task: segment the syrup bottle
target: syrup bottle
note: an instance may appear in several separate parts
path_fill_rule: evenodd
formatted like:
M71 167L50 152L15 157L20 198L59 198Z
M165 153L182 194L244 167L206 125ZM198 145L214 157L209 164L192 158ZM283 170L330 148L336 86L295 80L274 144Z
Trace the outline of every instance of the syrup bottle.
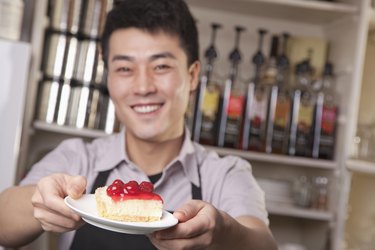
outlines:
M290 67L289 59L286 54L286 48L289 35L288 33L283 33L282 38L283 36L282 42L283 44L281 52L277 59L278 74L277 75L277 85L273 87L270 100L270 117L268 135L267 139L266 152L270 153L287 154L288 150L288 140L291 110L292 101L289 86L289 65Z
M204 67L204 72L200 80L200 84L197 95L195 113L193 139L194 141L198 141L203 144L210 145L217 145L217 139L219 116L219 109L220 97L222 89L220 82L214 73L214 63L218 56L217 50L215 46L216 34L221 25L214 22L211 26L212 29L211 44L205 51L205 57L207 61Z
M226 80L222 97L221 117L220 122L219 131L218 146L223 147L239 148L241 130L245 99L244 86L243 82L240 79L238 72L238 67L241 60L241 53L239 48L240 36L241 32L242 32L246 29L237 25L235 28L236 35L235 38L235 44L234 48L230 54L229 58L231 65L229 75Z
M329 62L326 62L322 76L318 81L319 88L317 94L317 101L315 115L315 127L314 134L313 157L332 160L334 157L335 143L338 109L338 97L334 89L335 79L333 71L333 64Z
M247 85L246 101L245 110L242 133L242 139L241 148L245 150L249 149L249 144L250 136L257 134L260 129L262 120L265 120L266 115L267 103L267 97L265 92L265 88L260 84L261 74L261 70L266 60L266 57L263 52L263 45L264 37L267 33L267 30L263 29L259 29L258 32L259 38L258 45L258 49L252 57L251 62L254 66L254 75ZM254 138L251 138L253 143Z
M297 85L293 95L293 101L289 147L289 154L299 156L310 157L312 156L313 136L314 136L313 127L314 111L316 100L315 93L311 90L311 85L313 69L310 64L310 59L306 59L301 63L296 66L296 77Z
M250 120L251 122L249 140L249 150L262 152L266 151L267 135L269 134L268 129L269 131L269 103L270 99L271 87L276 84L277 68L276 62L278 51L278 37L274 34L271 39L271 43L269 56L267 60L261 68L261 74L258 85L256 82L254 98L251 107Z

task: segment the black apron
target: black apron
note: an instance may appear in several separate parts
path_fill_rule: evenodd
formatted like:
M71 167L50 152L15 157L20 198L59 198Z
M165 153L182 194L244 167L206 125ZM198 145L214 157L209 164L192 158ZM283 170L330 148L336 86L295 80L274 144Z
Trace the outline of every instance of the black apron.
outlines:
M143 235L137 235L121 233L110 231L93 226L89 224L86 224L76 231L74 238L71 245L71 250L125 250L153 250L157 249L151 242L147 236ZM101 187L106 185L106 182L111 170L106 170L108 171L100 172L98 175L91 190L91 194L95 192L96 188ZM192 191L192 198L201 200L202 196L201 187L198 187L192 183L191 185ZM200 172L198 166L199 182L201 182L200 177Z

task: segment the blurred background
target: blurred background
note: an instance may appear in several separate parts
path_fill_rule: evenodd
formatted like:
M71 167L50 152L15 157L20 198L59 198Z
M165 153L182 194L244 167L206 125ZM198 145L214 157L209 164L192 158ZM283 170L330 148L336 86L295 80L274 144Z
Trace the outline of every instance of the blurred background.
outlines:
M307 250L334 249L360 250L375 249L375 202L371 197L371 190L375 188L375 84L375 73L372 68L375 62L375 13L373 1L367 0L318 1L312 0L186 0L196 20L200 35L200 57L202 64L200 88L192 95L186 117L186 125L191 131L192 139L223 155L237 155L249 161L253 167L253 172L266 194L266 203L270 216L270 225L281 250ZM120 131L120 126L106 87L106 74L99 49L100 37L106 13L121 1L105 0L0 0L0 116L0 191L19 182L32 166L37 161L66 138L81 137L88 141ZM56 249L56 235L46 233L32 244L21 249Z

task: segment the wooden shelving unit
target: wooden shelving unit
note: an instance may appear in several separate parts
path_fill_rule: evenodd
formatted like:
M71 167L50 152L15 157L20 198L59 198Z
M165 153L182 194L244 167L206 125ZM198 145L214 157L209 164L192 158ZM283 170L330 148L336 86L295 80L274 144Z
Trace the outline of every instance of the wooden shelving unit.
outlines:
M355 173L356 172L368 174L375 175L375 162L372 162L363 160L351 159L352 160L348 160L346 164L348 170Z
M354 13L358 11L358 9L355 5L343 3L318 1L290 0L235 0L227 1L205 0L186 0L190 5L194 6L210 8L215 5L215 9L222 11L238 13L247 15L265 17L275 19L281 19L295 22L299 22L322 25L323 24L328 23Z

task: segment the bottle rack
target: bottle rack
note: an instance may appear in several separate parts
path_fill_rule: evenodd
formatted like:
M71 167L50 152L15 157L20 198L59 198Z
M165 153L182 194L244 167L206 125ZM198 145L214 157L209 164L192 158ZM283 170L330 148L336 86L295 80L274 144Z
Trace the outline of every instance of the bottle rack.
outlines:
M314 1L304 2L294 0L290 1L235 1L235 4L229 6L229 4L224 1L219 1L215 7L219 11L229 12L233 11L237 13L245 13L247 17L255 19L259 17L260 21L264 19L265 25L260 26L252 25L248 32L244 32L247 36L241 44L241 50L246 52L244 53L241 72L245 72L245 78L250 80L252 76L250 73L252 66L247 62L255 51L254 44L254 29L267 26L268 18L268 11L272 11L280 8L284 10L277 15L273 16L272 19L279 19L296 22L301 22L303 19L303 25L310 26L318 26L323 25L322 19L326 19L326 21L334 23L340 23L351 15L354 15L358 9L358 7L354 5L343 3L331 3ZM228 50L228 44L224 44L218 51L221 55L220 61L215 66L218 72L228 72L228 65L225 61ZM230 20L231 25L223 24L227 30L222 36L220 31L219 35L221 35L218 45L222 42L227 43L228 37L228 30L232 29L236 21L237 20ZM203 9L208 6L212 6L211 0L199 2L193 0L188 3ZM337 127L341 127L345 126L341 123L346 120L347 112L341 112L341 107L340 106L339 117L336 118ZM339 78L343 77L343 72L347 75L346 65L338 65ZM203 26L203 22L199 23L200 29L205 30L200 34L210 34L208 29L209 25ZM291 31L292 35L294 35L293 31L294 27L281 30L277 27L277 33L281 34L281 31ZM306 36L315 36L324 37L326 34L316 34L306 34ZM221 145L220 141L221 135L220 132L218 136L219 140L217 144ZM201 141L196 139L196 131L194 131L194 141ZM253 11L254 9L260 9L254 15ZM314 151L314 158L318 158L316 151ZM238 17L240 21L236 23L242 23L242 17ZM251 36L251 45L249 45L249 36ZM270 151L268 146L266 150L259 150L262 151ZM271 29L270 33L274 33L276 31ZM295 154L290 150L289 155ZM205 43L201 42L203 48ZM246 128L246 124L250 122L246 122L244 128ZM340 144L340 139L337 143L335 144ZM266 8L271 6L275 8ZM303 33L305 31L297 31ZM208 145L212 145L211 141ZM242 148L237 146L234 148ZM295 14L298 10L298 15ZM341 86L336 87L341 89ZM249 32L252 34L247 35ZM284 152L284 155L288 154ZM223 50L222 48L226 46ZM249 82L249 80L244 81ZM211 15L206 13L204 14Z

